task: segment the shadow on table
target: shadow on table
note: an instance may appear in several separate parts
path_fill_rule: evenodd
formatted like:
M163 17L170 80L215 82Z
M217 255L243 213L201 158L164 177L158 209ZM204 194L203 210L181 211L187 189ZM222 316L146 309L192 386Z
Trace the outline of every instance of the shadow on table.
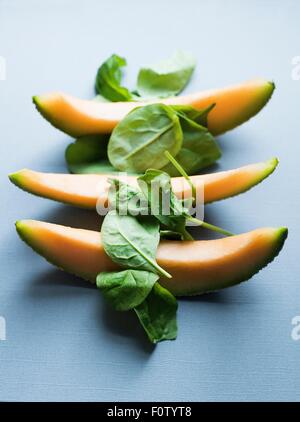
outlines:
M43 296L47 297L56 296L63 294L71 294L71 291L75 294L80 294L80 291L76 292L75 288L82 289L95 289L95 285L76 276L62 271L58 269L54 268L49 268L49 269L40 273L36 278L31 281L30 288L30 293L33 297L36 296ZM67 287L72 287L73 289L68 292L68 290L64 289L58 289L61 287Z
M100 229L103 219L96 211L64 205L58 204L56 208L45 215L39 215L35 218L48 222L68 226L76 228L80 228L90 230L100 231Z
M52 301L64 297L70 298L84 294L82 289L94 290L94 294L99 296L99 302L96 300L96 308L94 320L98 321L100 327L104 325L109 332L118 336L126 337L138 344L139 347L148 354L154 351L155 347L148 340L133 311L125 312L118 312L111 308L104 300L99 293L94 285L75 276L68 274L57 269L49 269L40 273L33 279L25 283L26 292L32 300L40 302L47 301Z
M65 205L59 205L55 209L46 214L36 216L35 218L42 221L78 228L90 230L100 231L101 225L103 220L102 216L98 215L96 211L83 209ZM205 210L205 214L204 218L206 222L213 224L222 226L222 222L223 221L233 221L233 218L228 217L228 208L222 207L222 208L217 204L210 204ZM190 227L188 229L196 240L208 240L223 237L223 236L215 232L197 227ZM230 230L234 227L228 227L228 222L224 229ZM220 216L222 216L222 220L220 222Z
M129 338L137 344L146 354L150 354L155 351L156 346L149 341L143 329L138 320L137 316L133 310L125 312L118 312L114 310L110 305L103 300L101 308L99 305L99 321L102 325L104 323L107 329L114 334L124 337Z

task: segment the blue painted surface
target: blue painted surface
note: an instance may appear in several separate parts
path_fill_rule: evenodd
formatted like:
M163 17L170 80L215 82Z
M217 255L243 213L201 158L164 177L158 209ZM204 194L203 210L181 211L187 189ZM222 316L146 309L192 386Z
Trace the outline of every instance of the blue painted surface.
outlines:
M1 161L0 253L1 265L0 314L6 318L8 340L0 342L0 400L238 400L300 400L300 343L291 339L291 318L300 313L299 261L299 161L300 149L299 130L300 82L291 79L292 57L299 55L299 29L300 5L298 1L221 1L113 1L1 0L0 5L0 54L7 60L7 81L0 81ZM273 79L278 87L271 102L256 118L219 139L225 155L217 169L228 169L278 156L281 164L275 174L247 194L207 207L206 216L209 221L236 232L242 232L261 226L289 226L290 234L284 250L274 263L243 285L199 298L179 300L179 335L176 342L164 342L154 349L147 344L142 331L131 314L121 316L107 308L97 291L75 278L57 271L19 241L14 229L15 219L32 218L87 228L97 228L99 223L94 213L63 206L25 194L7 181L8 173L24 167L44 171L65 172L63 153L69 139L38 116L31 102L31 95L59 89L87 99L93 95L93 81L98 64L113 52L124 55L129 61L128 83L133 84L138 67L169 55L176 48L189 49L198 57L198 68L188 91L226 85L257 76Z

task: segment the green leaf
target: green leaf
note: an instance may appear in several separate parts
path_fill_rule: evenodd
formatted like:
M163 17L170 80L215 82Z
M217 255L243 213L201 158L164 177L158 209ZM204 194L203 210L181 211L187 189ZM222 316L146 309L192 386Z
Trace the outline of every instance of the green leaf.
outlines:
M188 82L193 72L196 65L195 59L189 54L178 50L172 57L157 64L146 68L143 68L139 71L137 83L137 92L143 97L153 98L158 97L162 98L175 95L181 92Z
M144 215L150 215L148 203L141 191L137 188L122 181L118 179L112 179L114 178L108 180L111 186L108 192L108 199L110 208L117 210L119 214L124 215L129 214L133 216Z
M176 319L177 307L178 307L176 299L168 290L164 288L157 282L156 282L151 292L144 301L138 306L134 308L139 320L147 334L150 341L154 343L165 340L174 340L177 336L177 323Z
M70 172L74 174L111 174L120 173L114 169L107 160L102 160L98 162L97 162L82 164L68 166Z
M119 215L115 210L111 210L105 217L102 225L101 234L102 243L106 253L115 262L122 266L137 269L155 272L160 274L171 279L171 276L156 263L156 253L159 241L159 224L158 220L151 216L138 218L128 215Z
M190 186L192 190L192 198L188 199L187 201L183 199L182 204L184 204L187 208L187 210L189 210L191 205L195 202L196 198L196 188L191 179L183 169L172 155L167 151L165 151L165 155L167 156L171 163L185 179L186 179ZM223 234L227 236L232 236L233 234L232 233L217 226L212 225L203 221L193 217L187 212L185 212L186 221L187 220L188 220L193 223L199 225L204 228Z
M182 235L181 233L170 230L161 230L160 233L160 239L173 240L182 240Z
M116 310L121 311L129 310L141 304L146 298L152 289L155 283L160 278L157 274L147 271L128 269L128 270L117 272L103 272L98 275L96 280L97 286L101 291L106 299Z
M154 169L148 169L144 175L138 177L138 183L142 192L147 199L151 210L151 214L155 216L160 222L164 226L173 232L180 233L183 240L192 240L191 236L187 231L185 227L188 214L188 209L184 206L183 202L178 199L172 190L170 177L167 173Z
M152 104L142 107L136 108L127 115L114 129L111 135L108 145L108 154L109 160L114 167L123 171L130 171L138 173L142 173L149 168L160 168L166 165L168 161L164 154L164 150L169 150L175 156L180 151L182 144L182 132L178 116L171 107L161 104Z
M213 103L204 109L195 109L194 107L187 105L175 105L169 106L174 109L173 110L177 112L178 116L182 118L186 118L190 119L203 126L207 128L207 119L208 115L216 105L217 104Z
M70 173L93 173L114 172L116 171L110 164L107 159L107 151L108 137L105 135L89 135L80 138L67 146L65 153L65 157Z
M183 168L178 162L169 152L170 151L165 151L165 154L168 159L171 163L176 169L182 177L186 180L190 187L192 192L192 197L193 203L196 199L196 195L197 193L195 184L192 181L190 177Z
M183 139L182 148L176 156L176 160L188 174L193 174L203 168L212 164L221 157L221 151L211 133L207 129L207 128L199 124L195 121L187 117L186 110L180 112L177 106L177 111L180 121L183 134ZM178 176L180 175L177 169L170 163L161 169L172 176ZM199 115L193 118L203 119L207 119L207 113Z
M125 59L117 55L113 54L99 67L96 78L96 92L111 101L131 101L133 97L129 90L121 85L122 73L121 69L127 64Z

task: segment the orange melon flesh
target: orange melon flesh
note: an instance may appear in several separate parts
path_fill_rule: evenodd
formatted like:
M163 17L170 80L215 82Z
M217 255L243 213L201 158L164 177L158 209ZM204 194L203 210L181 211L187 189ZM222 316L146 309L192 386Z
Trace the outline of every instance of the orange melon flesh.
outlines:
M43 173L25 169L9 175L10 180L16 185L24 190L34 194L61 202L77 206L94 209L98 200L100 205L105 205L107 200L107 177L118 177L114 175L98 175L86 174L80 175ZM216 201L236 195L249 189L259 183L273 172L278 163L278 159L274 158L267 161L246 166L233 170L198 176L190 176L198 191L204 189L204 202L208 203ZM180 177L176 177L172 179L172 186L175 193L179 196L183 195L190 196L190 188L186 181ZM136 178L133 176L128 176L128 183L136 184Z
M211 90L164 99L158 99L146 102L103 102L79 99L65 93L57 92L33 97L33 101L39 111L52 125L70 135L76 137L92 134L110 133L117 124L135 107L157 102L172 105L190 105L198 109L203 109L212 104L216 104L215 108L208 114L208 130L216 135L223 133L243 123L259 112L269 100L274 90L274 83L261 79L256 79L244 83L220 89Z
M157 253L157 263L172 275L172 279L161 279L161 283L175 295L193 295L228 287L248 279L274 259L281 249L287 236L287 228L261 228L244 234L215 240L199 241L162 241L159 245ZM113 271L119 269L118 265L112 262L105 253L101 241L101 236L99 232L72 228L49 223L32 220L23 220L16 223L17 232L23 240L38 253L55 265L64 270L88 280L94 283L98 273L105 271Z

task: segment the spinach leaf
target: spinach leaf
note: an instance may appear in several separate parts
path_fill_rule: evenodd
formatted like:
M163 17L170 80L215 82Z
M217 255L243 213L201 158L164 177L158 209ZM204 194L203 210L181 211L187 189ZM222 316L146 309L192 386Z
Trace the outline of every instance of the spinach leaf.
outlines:
M192 197L192 203L194 203L196 199L197 192L195 184L192 181L190 177L183 168L178 162L169 152L170 151L165 151L165 154L168 159L170 162L176 169L182 177L186 180L189 185L191 189Z
M68 165L68 170L69 168L70 173L77 174L109 174L113 175L115 174L119 174L120 172L113 167L107 159L102 159L99 161L87 162L85 163L73 165ZM134 173L127 172L130 174L134 175Z
M102 160L96 162L77 164L79 165L68 165L68 170L69 168L70 173L77 174L109 174L120 173L114 169L110 164L108 160Z
M121 85L122 73L121 68L127 64L125 59L115 54L113 54L99 67L96 78L96 92L111 101L131 101L133 97L129 90Z
M107 159L107 151L108 137L104 135L89 135L77 139L76 141L68 145L65 152L65 157L70 173L93 173L114 172L116 171L110 164Z
M116 179L110 179L107 181L111 184L108 194L108 198L110 209L115 209L121 215L125 215L130 214L131 216L144 215L150 215L149 211L148 202L145 198L141 191L136 187L128 184L120 180Z
M146 332L150 341L154 343L165 340L174 340L177 336L177 325L176 316L178 304L176 299L168 290L164 288L157 282L156 282L152 290L145 300L138 306L134 308L139 320Z
M193 72L196 65L195 59L189 54L178 50L172 57L155 65L143 68L139 71L137 83L137 92L143 97L153 98L158 97L162 98L175 95L182 91L188 82Z
M125 311L133 308L141 304L146 298L152 289L155 283L160 278L157 274L147 271L129 269L118 272L103 272L98 275L96 280L97 286L102 292L106 300L118 311Z
M169 230L161 230L160 233L160 239L173 240L182 240L182 235L181 233Z
M221 157L221 151L211 133L207 129L207 128L199 124L187 116L191 114L189 110L177 108L177 112L179 117L183 134L183 139L182 148L176 156L176 159L188 174L192 174L203 168L212 164ZM170 163L161 169L172 176L179 176L179 171ZM197 116L193 115L193 119L207 119L207 113Z
M146 171L144 175L138 177L138 183L142 192L147 199L151 210L151 215L155 216L160 222L164 226L173 232L180 233L183 240L193 240L193 239L186 229L186 220L188 215L188 209L184 206L183 202L178 199L172 190L170 177L167 173L154 169L150 169Z
M172 276L158 265L155 259L159 240L159 224L158 220L151 216L136 218L129 215L120 215L114 210L110 210L105 218L102 225L101 234L102 243L106 253L115 262L122 266L137 269L155 272L171 279Z
M111 164L118 170L129 171L140 173L151 167L154 168L160 168L166 165L168 161L163 152L168 149L174 156L180 151L182 144L182 132L178 116L174 110L167 106L162 104L153 104L136 108L127 115L114 129L111 135L108 145L108 157Z
M203 126L207 128L207 119L208 115L213 108L215 107L216 103L213 103L204 109L195 109L194 107L187 105L171 105L170 107L182 118L186 118L190 119Z
M165 151L165 156L169 159L171 163L185 179L186 179L190 186L192 190L192 196L193 197L188 200L188 209L190 209L190 204L191 206L194 202L196 198L196 187L193 183L191 179L184 170L181 166L171 154L167 151ZM223 234L226 236L230 236L234 235L232 233L217 226L212 225L196 218L187 213L185 213L186 217L187 220L194 223L195 224L207 229ZM186 205L186 202L182 202L185 203Z

